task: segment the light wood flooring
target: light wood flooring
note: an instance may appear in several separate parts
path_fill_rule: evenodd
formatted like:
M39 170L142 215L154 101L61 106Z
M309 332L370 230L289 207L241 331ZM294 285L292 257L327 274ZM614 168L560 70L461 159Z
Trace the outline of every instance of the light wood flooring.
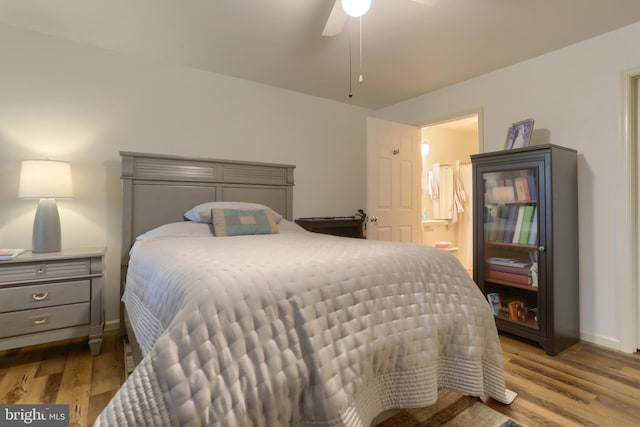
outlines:
M507 387L519 394L511 405L503 405L491 400L486 404L526 426L607 426L625 427L630 426L640 426L640 355L623 353L592 344L581 342L553 357L547 356L541 348L534 344L527 344L520 340L501 335L505 366Z
M31 404L42 403L69 404L70 427L92 426L96 418L125 380L124 355L123 343L118 331L105 333L100 354L95 357L91 356L86 338L82 338L4 351L0 352L0 403Z
M489 400L486 404L527 427L546 426L640 426L640 356L621 353L587 343L579 343L554 357L549 357L536 345L506 336L501 336L504 355L507 386L520 394L511 405L505 405ZM0 352L0 403L70 403L70 426L91 426L99 413L125 379L122 342L116 332L108 332L105 336L100 356L91 357L85 338Z

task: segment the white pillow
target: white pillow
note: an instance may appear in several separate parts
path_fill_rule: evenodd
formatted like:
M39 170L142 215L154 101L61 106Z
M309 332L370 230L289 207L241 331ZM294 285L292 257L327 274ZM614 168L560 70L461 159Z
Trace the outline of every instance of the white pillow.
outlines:
M212 223L212 218L211 213L212 209L217 208L241 210L251 210L270 209L269 207L256 203L242 202L222 201L220 202L208 202L195 206L184 214L185 218L189 219L189 220L201 223ZM276 223L278 223L283 219L283 216L272 210Z
M135 239L138 240L145 240L153 237L172 236L198 235L213 236L211 224L188 221L183 221L179 222L165 224L152 229L142 234Z

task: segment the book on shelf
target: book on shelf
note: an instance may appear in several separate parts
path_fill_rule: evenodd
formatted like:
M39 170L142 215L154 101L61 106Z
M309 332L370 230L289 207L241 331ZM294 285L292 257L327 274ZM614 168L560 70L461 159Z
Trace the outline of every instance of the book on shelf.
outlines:
M488 269L491 270L507 272L512 274L529 275L529 271L530 267L529 265L522 266L508 265L494 264L488 263Z
M498 182L493 174L488 174L484 176L485 194L485 201L496 203L500 201L499 198Z
M486 262L492 265L499 265L515 267L528 268L531 262L523 260L511 258L493 257L489 257Z
M495 190L496 196L495 200L499 202L505 202L508 197L507 197L505 181L504 177L501 175L496 178L496 186Z
M537 208L533 205L525 205L524 208L524 213L522 226L520 235L519 239L519 243L524 245L528 244L532 223L534 212Z
M519 243L521 231L523 223L524 216L525 206L518 206L517 211L516 223L511 243L517 244Z
M490 241L495 241L497 237L500 219L500 211L503 205L499 205L491 208L492 221L490 225L488 234L487 235L487 239Z
M538 213L539 209L537 208L536 208L533 213L532 219L531 221L530 232L528 242L529 245L537 245L538 239L537 240L538 232Z
M515 189L514 187L512 178L510 176L503 174L495 179L491 179L488 184L491 188L491 199L495 202L503 203L508 202L512 202L516 201Z
M517 274L489 269L486 274L486 278L490 280L497 280L519 284L525 285L529 285L529 275Z
M535 173L535 170L529 170L527 174L527 180L530 196L530 200L537 200L538 198L537 185Z
M504 178L505 196L504 202L512 202L517 200L516 191L514 187L514 185L513 178L508 175Z
M519 176L514 179L514 182L517 199L519 201L524 201L529 200L529 198L525 189L526 177Z
M521 174L522 182L525 198L524 200L528 200L529 201L531 200L531 196L529 188L528 179L529 170L521 170Z
M490 235L492 230L497 222L497 214L498 206L484 206L484 226L485 240L491 240Z
M491 174L487 174L485 181L485 199L494 203L507 203L537 200L537 186L535 170L529 169L511 173L502 173L500 176L496 177Z
M24 250L24 249L15 248L13 249L0 249L0 261L5 261L10 260L16 257L25 251Z
M504 231L506 224L508 209L506 205L499 205L497 213L497 224L493 241L502 241L504 235ZM492 234L493 236L493 231Z
M508 213L503 239L502 241L506 243L511 243L512 241L515 230L517 216L518 206L514 205L508 205Z

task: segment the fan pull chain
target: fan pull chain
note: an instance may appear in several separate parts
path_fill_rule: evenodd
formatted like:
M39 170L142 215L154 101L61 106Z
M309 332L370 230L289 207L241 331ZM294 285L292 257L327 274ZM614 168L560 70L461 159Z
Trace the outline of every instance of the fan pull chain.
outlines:
M363 57L362 50L362 16L360 16L359 41L359 67L360 71L359 78L359 84L363 84L362 60L362 55Z
M363 65L362 32L362 15L359 19L359 75L358 80L359 84L363 84L364 80L363 75ZM349 20L349 95L348 93L349 98L353 98L352 85L352 74L353 76L352 67L352 33L351 20Z
M353 97L352 88L352 37L351 24L351 20L349 20L349 90L348 97L351 98Z

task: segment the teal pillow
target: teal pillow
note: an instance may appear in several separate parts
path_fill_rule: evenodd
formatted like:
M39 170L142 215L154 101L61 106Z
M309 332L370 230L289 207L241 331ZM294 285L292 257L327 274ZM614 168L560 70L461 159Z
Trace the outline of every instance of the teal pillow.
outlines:
M245 235L268 234L274 234L279 233L278 227L275 218L271 209L241 210L236 209L214 208L211 210L213 227L215 236L228 236Z

